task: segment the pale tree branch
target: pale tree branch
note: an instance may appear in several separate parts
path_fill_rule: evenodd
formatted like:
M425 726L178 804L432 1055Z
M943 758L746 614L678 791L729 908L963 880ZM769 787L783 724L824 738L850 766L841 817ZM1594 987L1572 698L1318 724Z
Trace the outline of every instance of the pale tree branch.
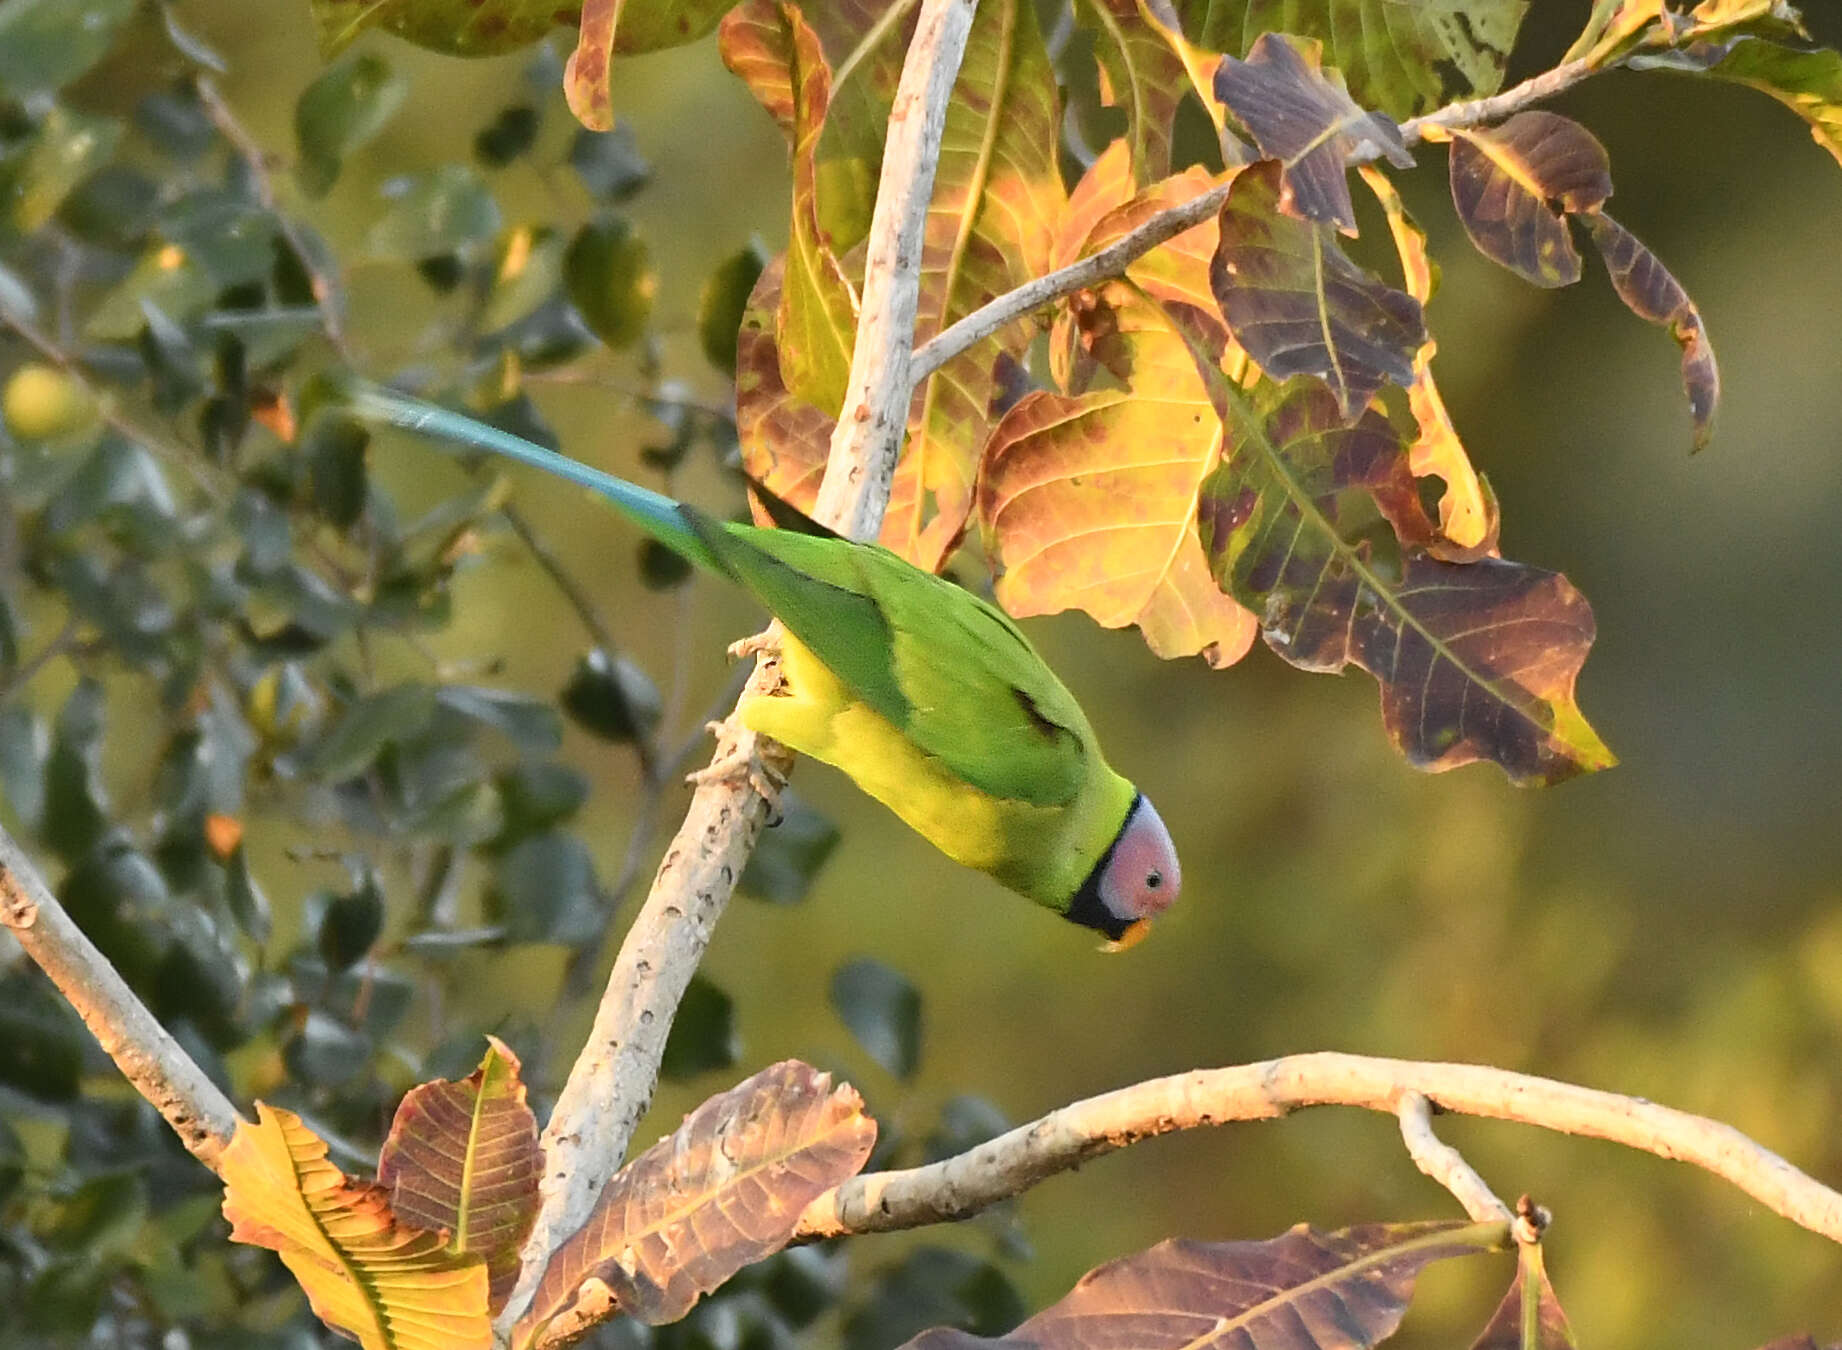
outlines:
M916 384L976 343L1047 304L1120 275L1136 259L1177 235L1214 217L1225 202L1230 184L1221 183L1193 199L1156 214L1108 247L1001 295L947 327L915 352L910 368L910 377ZM1488 124L1562 92L1598 71L1584 60L1560 65L1492 97L1452 104L1401 125L1403 140L1410 145L1426 138L1429 128L1450 129ZM1379 157L1379 149L1351 156L1352 164Z
M768 808L751 782L714 780L700 787L616 959L587 1044L572 1068L542 1137L546 1166L537 1221L524 1247L522 1280L496 1323L502 1337L522 1314L551 1253L588 1218L600 1190L617 1170L651 1097L671 1020L764 823ZM970 29L975 0L924 0L892 109L868 247L864 288L848 389L814 516L852 538L874 538L886 505L912 386L909 379L922 235L949 97ZM731 737L742 754L758 753L779 773L792 767L787 752L739 729ZM774 675L758 668L749 690L764 693Z
M1490 1189L1488 1185L1455 1148L1439 1139L1432 1126L1432 1103L1419 1090L1402 1093L1396 1109L1404 1144L1412 1160L1420 1171L1450 1191L1474 1221L1512 1220L1515 1214Z
M857 1177L814 1201L803 1214L795 1240L904 1229L961 1219L1094 1158L1160 1134L1238 1121L1277 1119L1303 1107L1342 1104L1400 1115L1410 1093L1447 1112L1505 1120L1563 1133L1602 1139L1699 1167L1739 1188L1772 1211L1833 1241L1842 1242L1842 1196L1729 1125L1636 1098L1484 1066L1403 1061L1322 1051L1151 1080L1072 1104L954 1157L928 1166Z
M134 1088L160 1112L188 1150L213 1171L239 1120L235 1108L131 990L111 964L84 935L46 885L41 875L10 835L0 829L0 921L53 982Z

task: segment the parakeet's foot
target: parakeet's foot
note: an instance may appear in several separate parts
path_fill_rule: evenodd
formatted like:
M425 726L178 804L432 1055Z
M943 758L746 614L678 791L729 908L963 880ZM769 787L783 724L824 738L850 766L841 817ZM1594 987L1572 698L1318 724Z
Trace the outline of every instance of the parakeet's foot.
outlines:
M787 782L760 756L756 734L726 721L711 721L706 728L718 738L720 753L709 765L686 775L686 781L699 786L714 783L747 783L768 805L770 826L781 819L780 796Z
M771 657L779 656L780 646L778 636L770 629L741 639L729 645L727 651L731 659L738 660L757 655L766 654Z

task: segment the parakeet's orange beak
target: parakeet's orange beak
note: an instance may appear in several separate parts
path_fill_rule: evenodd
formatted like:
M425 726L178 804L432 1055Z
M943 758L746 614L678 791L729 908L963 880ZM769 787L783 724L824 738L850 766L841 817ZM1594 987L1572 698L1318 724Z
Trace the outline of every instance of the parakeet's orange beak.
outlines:
M1100 950L1109 953L1123 952L1139 944L1148 934L1151 924L1151 918L1136 921L1126 928L1118 939L1102 943Z

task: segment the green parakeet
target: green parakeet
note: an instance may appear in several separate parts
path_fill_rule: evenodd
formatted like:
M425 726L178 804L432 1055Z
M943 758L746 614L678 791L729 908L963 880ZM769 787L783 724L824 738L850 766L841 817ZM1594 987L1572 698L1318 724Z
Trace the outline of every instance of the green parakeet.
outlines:
M745 697L737 713L743 725L839 769L950 857L1073 921L1128 947L1178 896L1182 876L1171 837L1150 801L1107 764L1084 712L1010 618L982 599L876 545L825 535L726 522L472 419L387 390L364 386L350 395L354 415L507 456L592 489L660 543L750 592L787 630L777 648L779 687Z

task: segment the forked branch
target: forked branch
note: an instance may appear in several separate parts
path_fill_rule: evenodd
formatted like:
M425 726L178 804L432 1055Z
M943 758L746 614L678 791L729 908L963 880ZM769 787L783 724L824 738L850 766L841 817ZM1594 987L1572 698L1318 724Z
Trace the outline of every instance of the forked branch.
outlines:
M1159 1135L1210 1125L1279 1118L1307 1106L1344 1105L1413 1116L1415 1096L1448 1112L1506 1120L1568 1134L1598 1138L1697 1166L1733 1184L1769 1209L1822 1236L1842 1243L1842 1197L1729 1125L1636 1098L1484 1066L1416 1062L1323 1052L1151 1080L1064 1107L962 1154L925 1167L859 1176L809 1205L798 1229L799 1240L910 1228L964 1218L1093 1158ZM1418 1120L1405 1125L1416 1160L1481 1216L1502 1217L1500 1203L1460 1158L1465 1177L1420 1137Z

